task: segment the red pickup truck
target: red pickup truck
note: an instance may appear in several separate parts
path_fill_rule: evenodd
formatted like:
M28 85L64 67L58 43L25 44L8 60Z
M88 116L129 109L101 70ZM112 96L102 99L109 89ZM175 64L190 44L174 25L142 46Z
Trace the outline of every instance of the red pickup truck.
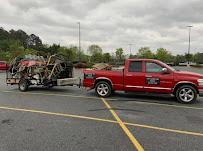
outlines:
M191 73L193 72L178 71L160 61L152 59L126 59L124 69L120 71L119 70L115 71L95 70L84 70L84 75L83 86L89 88L94 89L98 96L107 97L113 93L111 92L118 91L122 91L129 92L127 91L154 93L163 93L172 94L176 97L179 102L184 103L192 103L196 101L198 95L203 95L203 74Z

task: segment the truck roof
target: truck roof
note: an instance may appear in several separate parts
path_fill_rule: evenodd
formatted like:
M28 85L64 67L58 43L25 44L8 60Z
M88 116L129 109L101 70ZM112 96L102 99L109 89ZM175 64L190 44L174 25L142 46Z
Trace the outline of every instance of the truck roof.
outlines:
M158 61L160 60L154 59L147 59L143 58L145 59L126 59L129 61Z

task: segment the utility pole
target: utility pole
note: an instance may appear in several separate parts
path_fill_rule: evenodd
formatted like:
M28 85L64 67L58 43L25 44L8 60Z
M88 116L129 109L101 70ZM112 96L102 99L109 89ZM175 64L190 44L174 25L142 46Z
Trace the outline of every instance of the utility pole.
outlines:
M188 66L190 63L189 57L190 55L190 48L191 34L191 28L194 26L189 25L188 27L187 25L189 32L189 36L188 43L189 41L188 48Z
M78 26L79 30L78 28L79 32L78 30L79 34L78 32L79 36L78 34L79 38L79 44L78 48L79 49L78 52L79 50L78 54L79 52L78 56L78 60L80 63L81 59L81 55L80 57L81 53L81 44L80 35L81 37L80 30L80 22L78 22Z

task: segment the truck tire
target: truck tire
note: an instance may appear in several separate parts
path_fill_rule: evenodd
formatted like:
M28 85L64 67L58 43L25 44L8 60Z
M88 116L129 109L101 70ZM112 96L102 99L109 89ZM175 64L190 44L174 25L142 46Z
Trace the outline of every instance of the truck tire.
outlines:
M105 81L101 81L97 83L95 87L95 92L96 92L98 96L103 97L107 97L111 95L112 89L109 83Z
M25 79L21 79L19 82L18 87L19 85L19 90L22 92L24 92L28 90L29 85L27 80Z
M180 86L175 93L175 95L177 99L180 103L190 104L195 102L197 99L197 93L196 89L192 86L188 85L182 85L184 86Z

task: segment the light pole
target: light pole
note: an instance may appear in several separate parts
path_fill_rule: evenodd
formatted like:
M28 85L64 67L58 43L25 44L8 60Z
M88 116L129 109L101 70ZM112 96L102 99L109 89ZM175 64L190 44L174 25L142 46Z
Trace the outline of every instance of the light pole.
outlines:
M132 44L129 44L130 54L131 57L131 50Z
M131 43L127 45L129 45L130 52L130 56L128 57L131 57L132 53L131 51L132 45L135 45Z
M189 41L188 48L188 66L190 61L190 60L189 56L190 58L190 48L191 34L191 28L194 26L189 25L188 27L187 25L189 32L189 36L188 43Z
M81 55L80 57L81 50L81 46L80 37L80 22L78 22L78 26L79 30L78 28L79 32L78 30L79 34L78 32L79 36L78 34L79 38L79 50L78 59L80 63L81 59Z

